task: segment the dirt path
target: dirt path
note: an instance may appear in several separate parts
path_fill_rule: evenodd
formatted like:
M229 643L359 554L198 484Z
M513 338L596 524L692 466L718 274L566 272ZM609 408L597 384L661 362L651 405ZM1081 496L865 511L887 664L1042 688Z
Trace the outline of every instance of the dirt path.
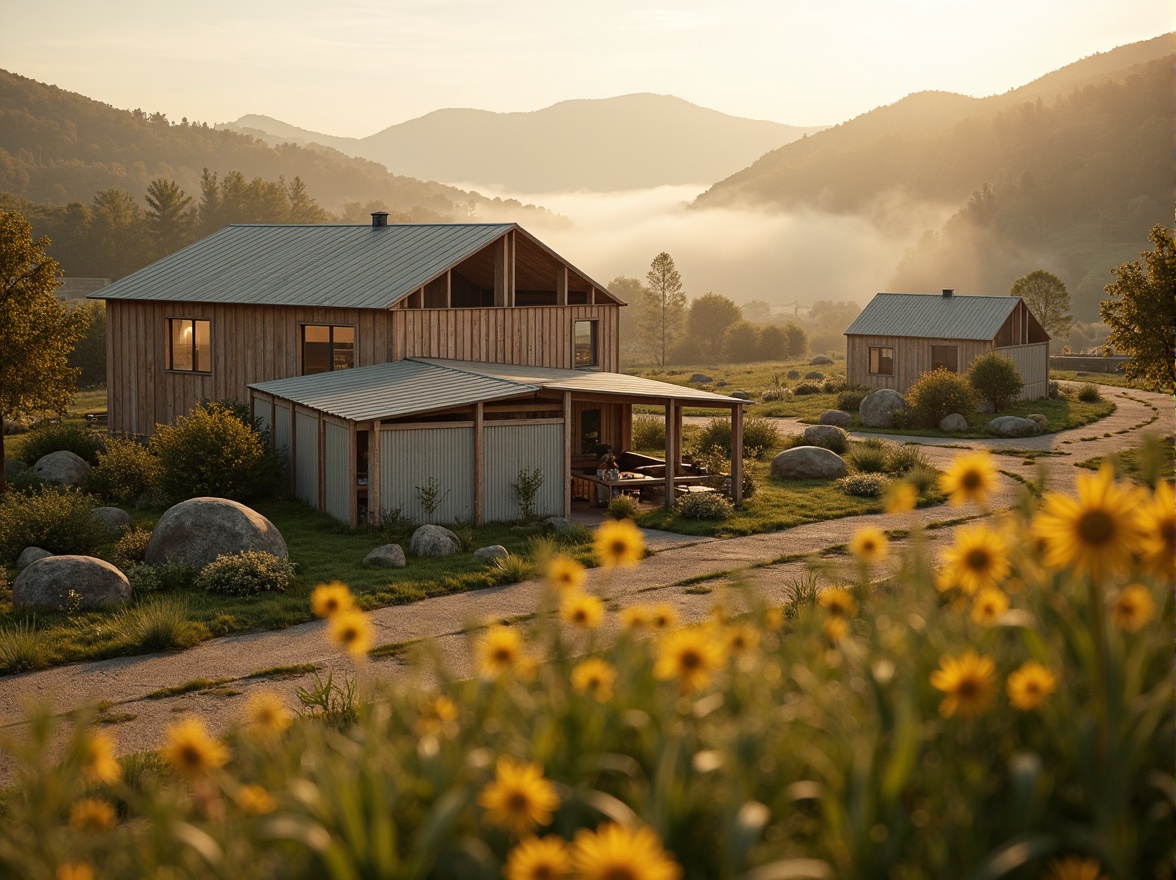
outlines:
M311 674L274 673L275 668L314 663L322 673L351 671L351 662L328 645L322 621L282 630L224 637L181 652L87 662L0 678L0 733L20 735L28 701L48 703L61 712L103 701L110 716L122 719L109 727L123 753L158 747L166 725L186 713L199 713L214 731L221 731L242 715L249 694L259 690L278 690L295 706L294 689L311 684ZM949 542L960 517L978 513L972 508L951 508L946 505L902 515L866 515L798 526L781 532L726 539L698 538L651 531L646 536L653 554L635 568L613 577L600 570L590 571L589 588L611 599L613 609L633 604L666 601L676 606L683 620L701 619L715 602L715 591L737 571L770 599L780 600L789 579L802 573L805 562L795 557L846 543L866 523L885 529L909 528L913 516L937 529L929 533L935 543ZM937 440L918 438L937 467L947 464L963 447L985 447L997 452L1029 451L1050 454L1035 461L1012 455L998 458L1001 470L1030 476L1043 464L1068 482L1077 463L1132 446L1147 432L1172 433L1176 425L1170 396L1104 387L1104 393L1117 403L1117 412L1099 422L1059 434L1014 440ZM376 630L374 645L397 645L431 639L446 663L460 673L468 669L465 628L485 621L529 614L536 608L541 586L537 580L507 586L429 599L409 605L379 609L369 613ZM1013 506L1023 490L1017 480L1002 475L992 509ZM405 675L402 656L394 655L368 663L373 676ZM162 689L181 687L200 678L222 683L212 689L169 695L156 694ZM0 784L12 777L13 758L0 751ZM790 433L804 426L782 419L782 428ZM610 613L608 626L616 626L616 615Z

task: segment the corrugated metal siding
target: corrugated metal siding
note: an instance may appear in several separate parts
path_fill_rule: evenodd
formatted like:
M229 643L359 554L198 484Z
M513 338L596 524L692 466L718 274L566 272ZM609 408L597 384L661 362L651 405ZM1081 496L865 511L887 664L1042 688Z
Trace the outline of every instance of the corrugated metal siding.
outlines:
M451 523L459 520L472 521L474 508L474 433L472 427L382 430L380 434L380 490L381 506L385 512L396 510L418 522ZM421 506L417 487L428 488L430 477L434 479L444 497L434 514L428 518Z
M296 452L296 459L294 463L295 479L295 496L307 501L313 507L317 508L319 504L318 487L318 419L314 416L299 412L295 414Z
M285 455L289 459L291 444L290 411L286 405L277 402L274 407L275 423L273 431L273 442L275 450Z
M351 503L353 482L352 467L351 432L347 427L327 422L325 426L324 449L324 503L326 512L345 523L351 523Z
M253 418L260 428L262 432L269 432L271 429L270 421L271 405L269 401L255 398L253 401Z
M538 469L545 477L535 500L535 514L543 517L563 514L564 461L563 424L507 424L486 424L484 429L483 498L483 516L487 522L518 520L520 513L512 484L516 482L521 469Z
M1021 376L1024 386L1018 400L1034 400L1048 398L1049 369L1048 342L1018 346L995 348L994 352L1010 358L1014 361Z
M195 302L371 308L382 308L423 285L426 281L510 231L514 224L414 224L383 227L326 225L320 226L229 226L101 290L102 299L160 299Z
M1005 320L1021 301L1020 297L1002 296L950 296L919 294L878 293L845 331L845 335L871 335L992 341Z

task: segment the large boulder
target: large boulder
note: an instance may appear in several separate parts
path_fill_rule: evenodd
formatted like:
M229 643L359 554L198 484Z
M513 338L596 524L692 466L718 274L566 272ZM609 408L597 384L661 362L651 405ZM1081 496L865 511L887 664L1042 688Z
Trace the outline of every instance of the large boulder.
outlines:
M693 373L689 380L690 384L709 384L713 382L713 378L705 374L699 373Z
M193 568L202 568L224 554L234 554L249 550L263 551L283 560L288 558L287 545L277 527L264 516L238 502L223 498L197 497L176 504L165 512L152 532L144 556L146 562L153 565L176 563Z
M869 394L864 398L859 406L859 417L862 425L867 427L884 428L891 427L891 419L894 413L905 408L906 403L902 395L892 389L880 389Z
M804 378L810 380L821 380L825 378L825 374L823 372L814 370L809 372L805 374Z
M730 392L729 396L742 400L747 401L751 400L750 394L746 392L742 391L733 391L735 392Z
M847 466L840 456L828 449L814 446L800 446L782 452L776 455L771 464L771 477L792 480L827 479L838 478L847 475Z
M549 516L544 521L543 525L553 531L557 533L575 530L578 526L570 520L561 516Z
M111 536L117 536L122 529L131 527L132 521L129 513L119 507L97 507L92 512L92 516L102 524Z
M410 551L418 556L431 557L439 557L453 555L459 553L461 549L460 541L451 530L435 524L427 524L415 529L410 541Z
M68 450L60 450L41 457L33 466L33 470L45 481L63 485L78 485L84 480L91 470L90 466L83 458Z
M825 355L817 355L810 359L809 366L831 365L834 361L829 357Z
M18 575L13 585L13 608L40 608L52 610L90 609L118 604L126 601L131 596L131 586L125 575L109 562L88 556L64 555L42 558L32 563Z
M1036 422L1028 419L1012 416L1001 416L990 421L987 427L989 432L999 437L1015 438L1033 436L1041 433L1041 429Z
M839 427L831 425L813 425L805 428L803 434L806 443L812 446L823 446L827 448L844 447L848 440L846 432Z
M849 427L853 421L853 415L848 412L837 410L831 410L823 412L819 419L819 425L832 425L844 429Z
M16 565L18 571L22 571L34 562L40 559L47 558L53 556L51 552L42 548L34 546L24 548L18 557Z
M11 459L6 459L4 463L4 476L6 481L11 480L27 468L27 464L22 461Z
M402 547L398 544L385 544L371 551L363 561L363 566L374 567L401 568L406 567L407 561Z
M490 545L478 549L474 551L473 555L478 558L486 560L491 560L510 556L506 548L500 545Z
M967 420L962 414L956 413L951 413L939 421L939 430L950 433L959 433L968 430L968 424Z

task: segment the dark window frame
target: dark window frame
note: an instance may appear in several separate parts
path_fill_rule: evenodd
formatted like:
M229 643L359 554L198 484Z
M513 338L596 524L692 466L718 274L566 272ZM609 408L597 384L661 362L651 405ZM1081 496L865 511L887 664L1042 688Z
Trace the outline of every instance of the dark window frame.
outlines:
M599 318L575 318L572 322L572 368L579 370L600 370L601 366L599 322ZM579 363L577 343L578 328L580 324L590 324L590 347L592 354L592 361L588 363Z
M166 371L171 372L189 374L212 375L211 319L190 317L174 316L167 318L167 328L166 332L167 350ZM175 350L176 346L176 337L175 326L178 322L191 324L191 336L190 367L176 366ZM202 324L207 326L208 349L207 354L208 361L207 368L200 369L198 341L200 337L197 327Z
M881 375L894 376L894 346L868 346L868 363L867 367L869 375ZM883 369L883 367L888 360L889 369ZM890 352L888 357L883 356L881 352ZM877 369L875 369L875 361L877 361Z
M959 345L933 345L931 347L931 367L932 371L938 368L942 368L954 373L959 373ZM953 353L952 361L955 363L949 367L945 361L937 360L936 350L949 350Z
M299 326L299 345L300 375L309 375L346 369L353 369L356 365L356 353L358 345L358 332L355 324L336 324L312 322L302 322ZM308 373L306 369L306 328L324 328L328 329L327 353L328 369L315 371L315 373ZM335 367L335 330L340 328L348 329L352 332L351 349L351 363L347 366Z

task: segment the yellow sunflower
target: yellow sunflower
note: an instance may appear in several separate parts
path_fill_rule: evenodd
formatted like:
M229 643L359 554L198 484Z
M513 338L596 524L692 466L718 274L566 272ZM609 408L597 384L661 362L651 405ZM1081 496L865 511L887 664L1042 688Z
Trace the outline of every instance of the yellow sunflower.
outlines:
M266 789L259 785L253 784L243 785L236 793L233 800L244 813L252 815L262 815L272 812L276 809L276 804L273 798Z
M81 771L84 778L89 781L101 783L114 783L121 777L122 769L115 755L115 744L113 738L105 731L94 731L89 734L82 744L82 754Z
M979 655L970 648L959 658L945 656L941 658L940 667L931 674L930 684L946 694L938 709L945 718L958 713L965 718L972 718L983 714L991 707L995 694L995 665L991 657Z
M1045 544L1045 564L1054 569L1069 568L1080 574L1087 574L1096 581L1108 574L1129 569L1133 556L1141 547L1141 537L1136 521L1136 512L1139 502L1138 492L1115 484L1112 467L1105 465L1095 474L1082 474L1076 478L1077 498L1051 492L1046 495L1042 507L1032 522L1033 533Z
M454 723L459 715L458 706L450 699L442 695L437 695L423 701L415 727L418 735L436 735L455 732L457 728Z
M564 554L557 554L551 560L546 569L546 577L549 583L561 591L573 591L581 589L586 579L586 570L580 563Z
M867 563L878 562L886 557L888 545L888 539L877 527L866 527L859 530L854 536L849 544L849 548L853 555L861 561Z
M617 676L617 671L612 665L599 658L589 658L576 665L571 672L570 678L574 691L579 694L589 694L599 702L607 702L613 695L613 685Z
M1123 630L1134 633L1143 628L1154 616L1156 606L1151 594L1147 588L1139 584L1131 584L1120 591L1111 604L1111 619L1114 624Z
M988 494L996 488L997 470L988 451L977 451L956 457L939 480L940 489L948 495L951 506L961 506L969 502L974 502L981 506L986 506Z
M725 628L725 636L726 650L733 655L743 654L754 650L759 643L759 632L755 627L749 624L733 624Z
M312 592L310 600L313 613L320 618L330 617L337 613L348 610L354 607L354 599L347 585L337 581L318 585Z
M604 606L600 599L594 596L576 591L565 594L560 606L560 617L565 621L587 629L595 629L600 625L604 614Z
M1169 581L1176 575L1176 500L1172 485L1162 481L1156 488L1152 497L1139 511L1139 525L1142 535L1142 554L1145 565L1152 572Z
M664 850L656 834L646 826L633 830L612 823L599 827L595 832L585 829L578 830L573 843L572 861L578 880L680 880L683 872L671 855Z
M654 677L663 680L677 680L682 693L690 693L707 685L715 672L722 668L726 658L723 644L708 629L691 628L673 631L662 637L657 648L657 659L654 666Z
M1009 604L1008 598L1002 591L992 588L985 588L978 593L973 603L971 614L971 619L975 622L984 626L992 626L1008 610Z
M620 618L623 630L627 631L636 630L642 630L650 626L650 607L642 605L637 605L624 608L620 611Z
M918 490L913 484L903 481L896 481L891 483L885 495L885 512L889 514L900 514L914 510L917 505L919 494Z
M832 617L852 617L858 611L858 604L848 589L838 587L823 590L818 597L818 604L827 610Z
M1044 704L1050 695L1056 691L1057 681L1056 675L1046 667L1034 661L1028 661L1010 675L1007 682L1007 692L1011 706L1021 711L1031 711Z
M1107 880L1102 872L1100 863L1094 859L1068 856L1061 859L1054 859L1049 862L1046 880Z
M58 866L55 873L56 880L94 880L94 872L92 866L87 863L67 863Z
M529 665L522 638L518 630L500 625L493 625L487 630L478 641L476 647L477 662L481 676L488 678L497 678L508 672L518 673L525 672Z
M663 631L669 630L676 626L678 622L678 614L675 608L668 603L660 603L650 609L650 613L649 624L652 629Z
M942 558L953 579L963 592L973 595L979 591L996 588L1009 574L1008 544L1001 534L983 525L962 526L958 531L954 543L943 551Z
M106 831L114 827L117 822L117 817L114 807L107 801L100 798L83 798L72 805L70 810L69 825L76 831Z
M329 618L328 631L331 640L336 646L344 649L354 657L360 658L365 656L371 645L372 626L366 615L357 609L350 609L335 613Z
M849 624L846 618L838 616L830 616L822 623L822 631L825 636L830 642L835 643L839 642L847 636L849 628Z
M550 824L553 812L559 807L559 799L552 783L544 778L542 769L538 764L519 762L504 756L497 761L495 779L484 787L478 798L478 803L485 811L486 819L492 824L522 835L536 827Z
M541 839L532 836L524 840L510 852L503 872L506 880L561 880L568 875L571 865L571 860L567 845L563 839L553 835L549 835Z
M246 709L248 725L252 731L265 737L276 737L286 730L292 722L292 716L280 696L271 691L263 691L250 696Z
M190 717L168 727L165 736L166 741L161 751L165 762L181 775L192 777L201 775L225 765L229 759L228 749L216 739L210 736L202 719L195 717Z
M602 523L596 530L594 541L595 552L601 564L605 567L629 567L637 564L643 558L645 549L643 538L640 531L631 520L613 521Z

